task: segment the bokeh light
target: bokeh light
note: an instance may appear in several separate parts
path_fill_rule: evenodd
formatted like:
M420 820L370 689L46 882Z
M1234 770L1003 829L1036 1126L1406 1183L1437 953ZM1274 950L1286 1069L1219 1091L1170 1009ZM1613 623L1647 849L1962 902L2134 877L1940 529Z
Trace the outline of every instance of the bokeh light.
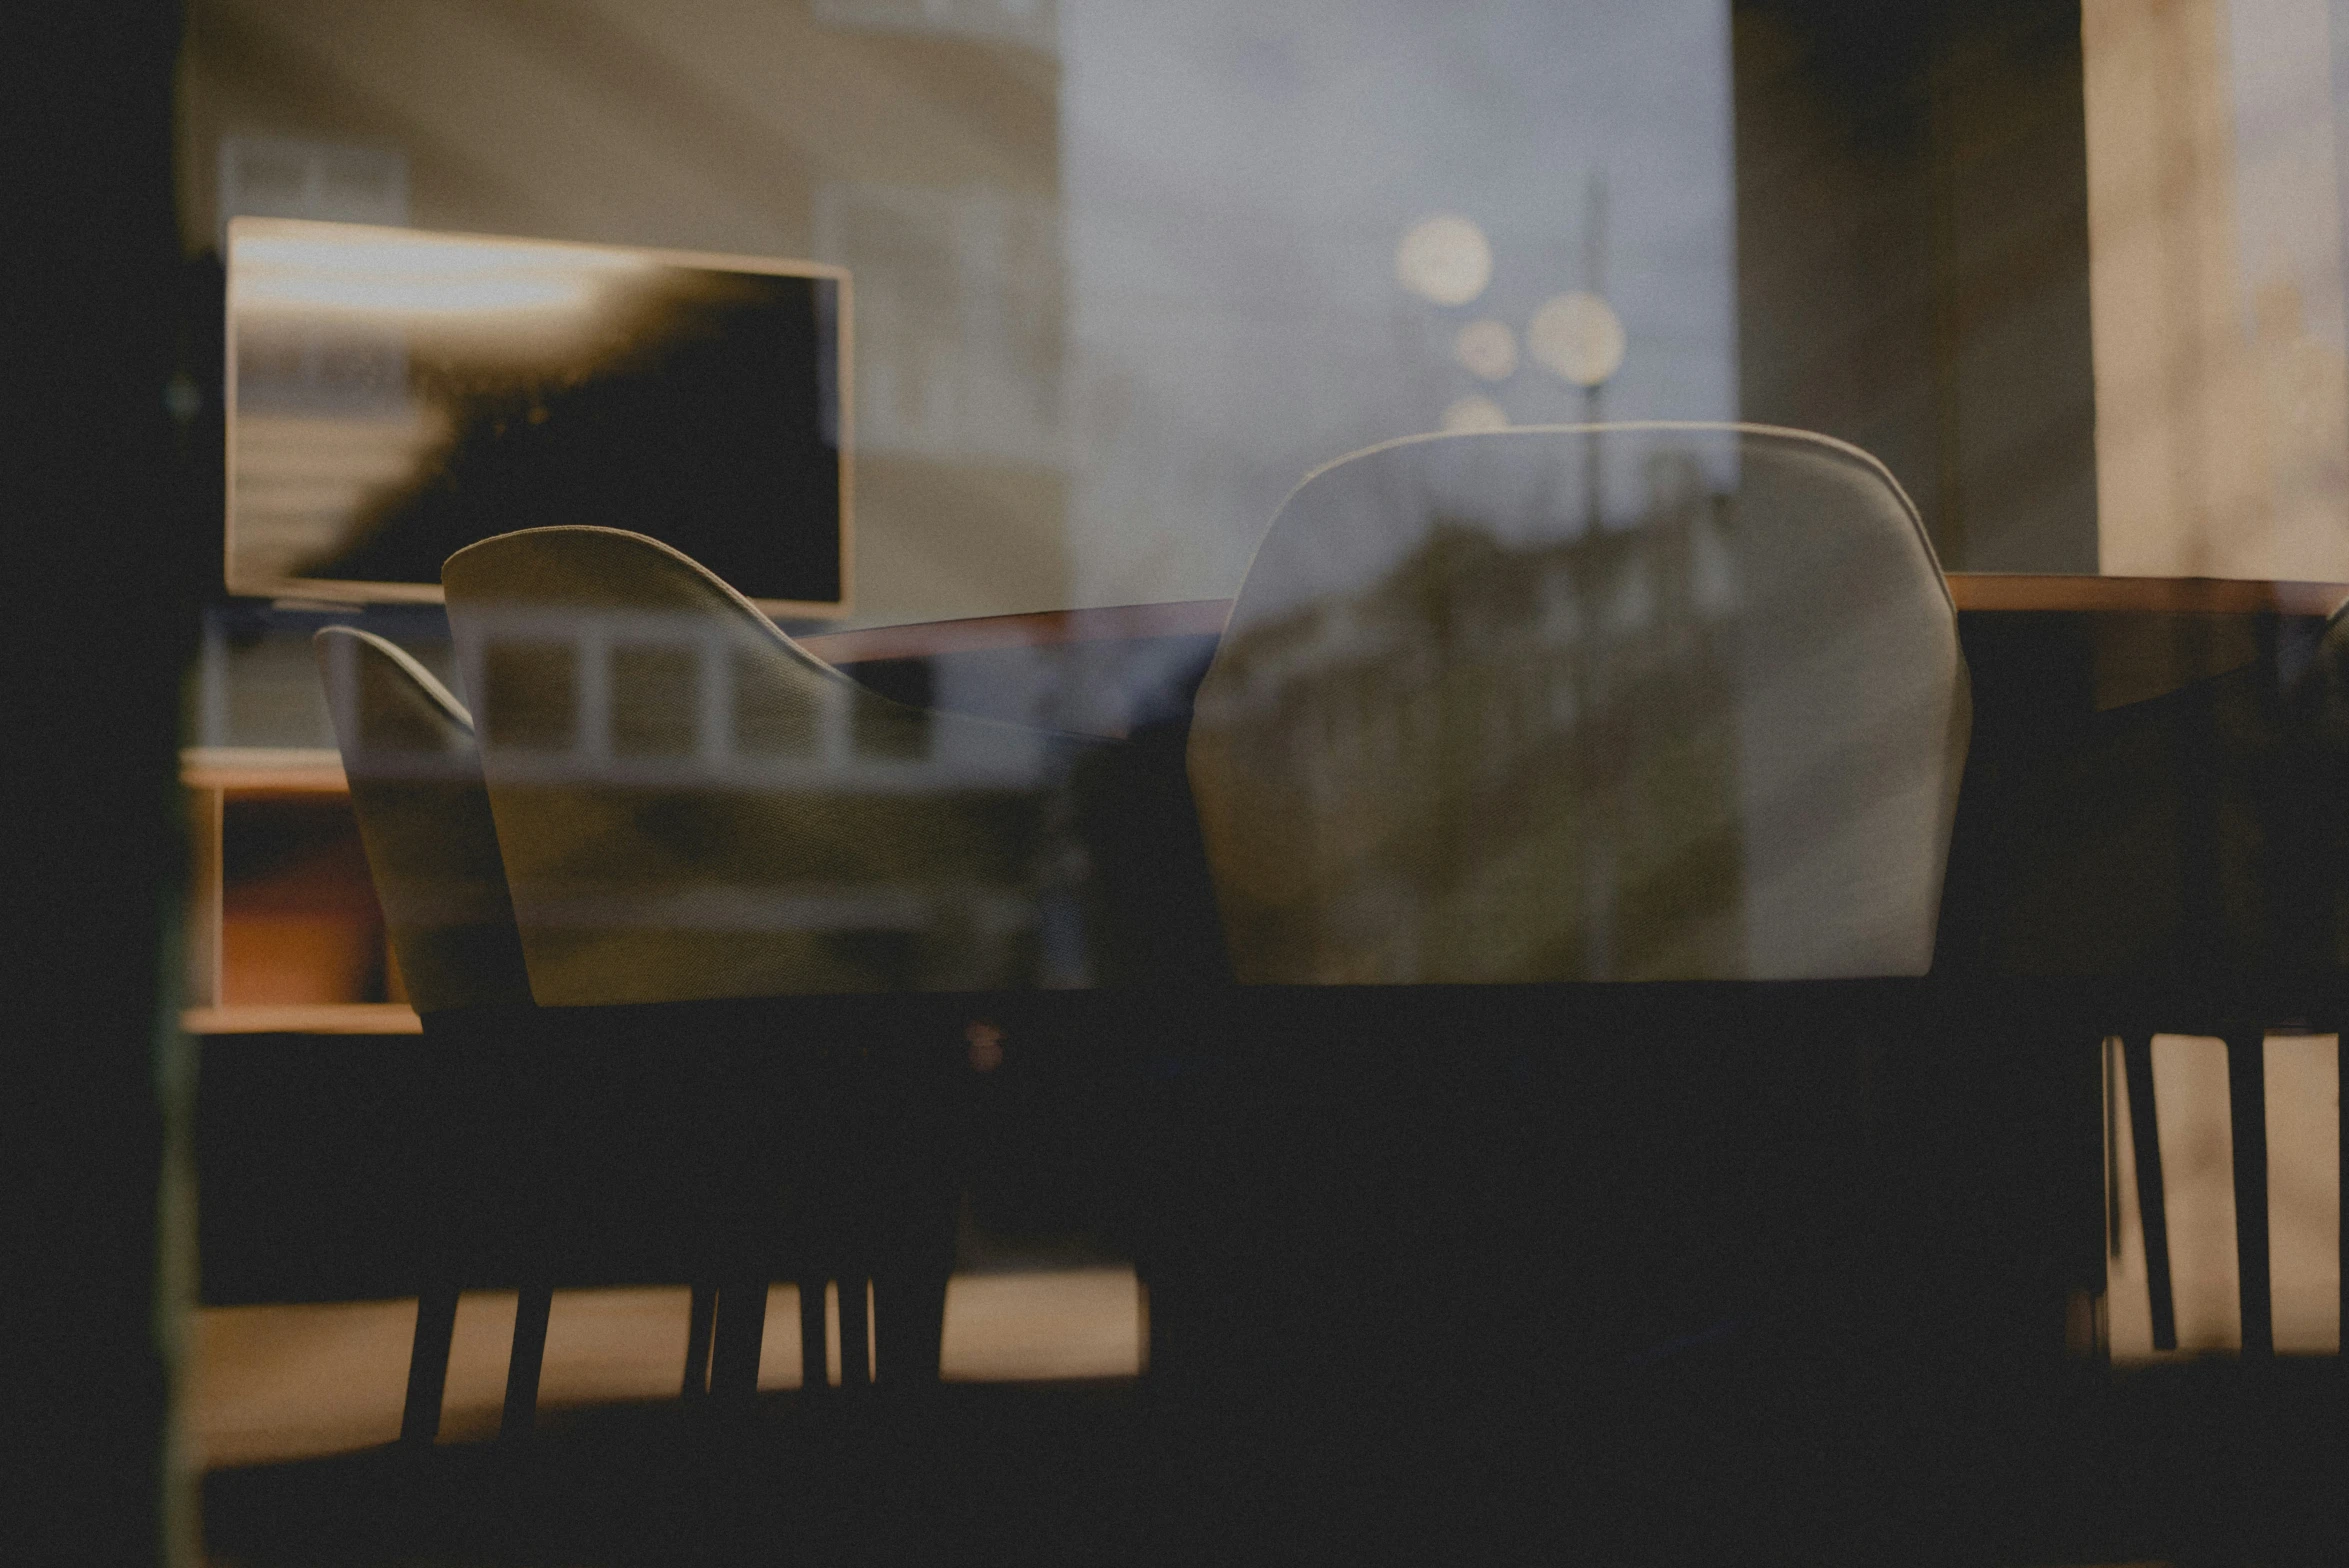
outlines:
M1514 334L1505 323L1491 318L1483 318L1464 325L1456 336L1454 346L1455 356L1462 365L1483 380L1497 382L1507 380L1517 369L1518 352Z
M1481 295L1492 277L1492 251L1482 228L1466 218L1441 214L1422 221L1407 232L1397 248L1396 275L1407 288L1440 305L1455 306L1467 304Z
M1445 409L1440 419L1440 428L1447 432L1486 431L1508 428L1510 422L1505 411L1491 398L1481 395L1471 395L1457 400Z
M1572 384L1590 389L1604 383L1621 367L1626 351L1626 335L1619 317L1605 300L1587 292L1573 292L1553 297L1537 310L1527 330L1527 348L1532 357Z

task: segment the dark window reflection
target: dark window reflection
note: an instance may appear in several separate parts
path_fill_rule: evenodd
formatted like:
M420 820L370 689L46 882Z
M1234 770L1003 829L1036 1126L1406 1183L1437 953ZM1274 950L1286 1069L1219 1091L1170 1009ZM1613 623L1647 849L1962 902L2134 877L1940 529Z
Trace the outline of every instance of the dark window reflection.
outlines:
M814 758L821 753L821 713L816 703L802 692L758 679L750 656L736 655L734 722L735 748L741 755L774 758Z
M498 744L533 750L564 750L572 746L577 729L576 654L567 643L527 643L498 641L487 645L483 660L482 720L488 736Z
M852 738L858 756L882 760L915 761L925 759L930 753L931 729L928 707L932 699L934 682L929 661L920 659L889 661L885 669L877 672L858 671L860 680L911 708L923 710L914 713L873 704L857 707Z
M611 651L613 754L623 757L689 757L695 752L700 690L697 649L679 646L619 646Z

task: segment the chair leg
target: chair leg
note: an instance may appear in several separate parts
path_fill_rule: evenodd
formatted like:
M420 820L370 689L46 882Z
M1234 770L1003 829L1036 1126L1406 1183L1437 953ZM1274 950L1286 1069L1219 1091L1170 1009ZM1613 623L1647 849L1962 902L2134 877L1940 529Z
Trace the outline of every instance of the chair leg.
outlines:
M526 1284L520 1289L501 1427L501 1439L525 1438L533 1431L551 1306L552 1287L544 1284Z
M714 1328L710 1386L712 1397L745 1404L755 1397L763 1336L767 1284L762 1281L728 1281L719 1287Z
M2267 1356L2273 1353L2264 1078L2264 1034L2257 1029L2231 1034L2225 1040L2228 1061L2242 1345L2245 1356Z
M429 1447L436 1439L440 1423L459 1292L455 1285L429 1287L420 1294L401 1428L401 1443Z
M943 1274L876 1277L873 1283L876 1364L874 1382L893 1388L934 1384L939 1380L944 1310L947 1279Z
M2160 1351L2176 1350L2177 1344L2161 1157L2149 1033L2133 1033L2123 1037L2124 1070L2131 1116L2137 1198L2145 1246L2153 1347Z
M2119 1078L2121 1045L2118 1037L2106 1036L2102 1043L2102 1070L2105 1107L2104 1128L2106 1210L2105 1221L2108 1265L2121 1256L2124 1224L2120 1189L2119 1110L2127 1092L2125 1079Z
M820 1278L802 1278L798 1283L800 1317L803 1390L812 1392L828 1387L828 1361L825 1298L826 1282Z
M710 1387L712 1338L718 1293L717 1285L709 1283L697 1283L691 1287L688 1333L681 1397L691 1401L706 1395Z

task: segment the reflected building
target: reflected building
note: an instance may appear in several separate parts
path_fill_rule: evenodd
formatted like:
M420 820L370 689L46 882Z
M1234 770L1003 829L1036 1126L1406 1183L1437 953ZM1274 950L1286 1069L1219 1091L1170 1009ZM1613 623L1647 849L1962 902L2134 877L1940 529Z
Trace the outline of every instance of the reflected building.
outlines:
M856 613L882 623L1068 604L1060 423L1065 265L1060 237L1059 26L1052 0L846 0L751 10L706 3L567 11L560 22L402 0L367 7L363 26L337 8L288 0L203 0L190 8L181 97L183 239L192 253L211 248L231 211L829 262L849 267L856 284ZM366 496L444 435L406 414L398 363L326 364L296 352L271 373L285 412L340 420L333 443L308 438L276 458L282 551L298 555L317 535L316 519Z
M1637 515L1559 538L1506 541L1482 518L1435 515L1423 544L1360 593L1314 599L1236 634L1218 656L1225 675L1204 693L1196 724L1212 768L1260 781L1253 809L1306 837L1271 854L1277 877L1313 882L1330 919L1313 931L1322 951L1273 956L1338 981L1544 973L1564 978L1640 978L1691 973L1738 949L1741 864L1735 677L1739 648L1737 564L1724 534L1731 508L1691 456L1657 450L1640 467L1647 503ZM1236 948L1294 936L1294 924L1276 919L1251 927L1244 898L1227 897L1225 912ZM1490 947L1491 930L1509 931L1515 952Z
M1229 947L1241 981L1282 984L1821 979L1927 971L1970 708L1948 594L1909 501L1866 454L1815 437L1751 426L1647 424L1435 434L1376 446L1317 472L1286 502L1254 559L1196 703L1186 762Z
M556 529L485 542L453 558L448 577L461 683L476 696L482 766L533 982L542 1006L883 990L972 991L1083 984L1088 972L1073 935L1063 737L879 696L808 656L696 567L633 535ZM956 700L950 679L932 700Z

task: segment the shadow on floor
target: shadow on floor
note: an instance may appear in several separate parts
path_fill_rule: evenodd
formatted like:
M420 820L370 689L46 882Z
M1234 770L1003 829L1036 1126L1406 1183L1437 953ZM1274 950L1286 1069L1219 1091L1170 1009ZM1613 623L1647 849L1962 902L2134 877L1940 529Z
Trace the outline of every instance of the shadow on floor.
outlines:
M1576 1426L1569 1411L1530 1421L1497 1408L1408 1413L1359 1391L1342 1405L1275 1397L1186 1404L1144 1380L938 1387L916 1395L770 1392L728 1420L666 1401L549 1414L530 1448L448 1443L420 1457L383 1447L328 1459L215 1471L203 1483L210 1568L372 1568L530 1564L936 1563L1109 1564L1564 1562L1952 1564L1975 1568L2044 1568L2050 1564L2335 1565L2349 1558L2343 1494L2349 1413L2339 1361L2326 1358L2253 1371L2218 1361L2086 1377L2022 1413L2011 1399L1914 1401L1896 1439L1879 1444L1849 1430L1818 1450L1830 1463L1780 1463L1805 1433L1780 1431L1733 1455L1682 1419Z

